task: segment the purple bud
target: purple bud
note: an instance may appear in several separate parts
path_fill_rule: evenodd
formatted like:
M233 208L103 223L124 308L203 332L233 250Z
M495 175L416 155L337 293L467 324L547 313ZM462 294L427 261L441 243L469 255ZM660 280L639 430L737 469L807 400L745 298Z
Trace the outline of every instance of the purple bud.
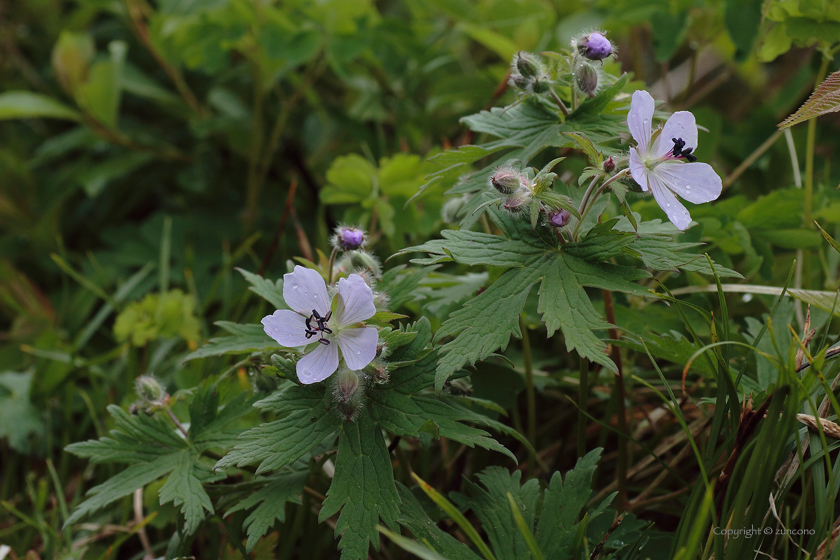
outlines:
M549 225L559 228L565 226L569 221L570 217L570 213L564 209L554 212L549 212L548 217Z
M364 242L364 232L353 227L340 228L339 235L339 243L344 250L354 250L360 248Z
M614 48L612 44L602 33L596 32L592 32L585 36L577 42L577 49L582 56L591 60L602 60L613 54Z
M615 170L616 166L616 164L612 156L610 156L603 164L603 168L605 172L610 173Z

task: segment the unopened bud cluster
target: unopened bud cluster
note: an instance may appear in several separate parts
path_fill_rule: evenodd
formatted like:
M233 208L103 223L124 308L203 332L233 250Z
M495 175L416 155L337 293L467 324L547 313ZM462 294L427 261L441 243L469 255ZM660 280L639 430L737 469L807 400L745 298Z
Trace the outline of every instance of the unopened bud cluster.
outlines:
M533 195L533 189L529 178L525 174L518 170L511 167L501 167L496 169L489 179L490 185L504 197L502 206L505 210L512 211L516 211L524 207L531 199Z
M343 367L334 378L333 396L337 412L347 422L352 422L357 418L363 406L365 387L363 373Z
M523 92L528 93L540 94L548 92L550 85L550 78L547 73L545 66L539 56L521 51L514 55L511 63L510 78L508 83L513 87Z

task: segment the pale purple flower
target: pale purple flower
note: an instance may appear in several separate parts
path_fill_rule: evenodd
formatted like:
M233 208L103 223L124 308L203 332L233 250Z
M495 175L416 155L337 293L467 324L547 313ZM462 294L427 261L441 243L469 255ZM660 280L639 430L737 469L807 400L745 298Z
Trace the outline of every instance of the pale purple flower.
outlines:
M673 224L682 231L691 224L691 216L675 194L695 204L713 201L720 196L722 189L721 179L709 164L697 162L692 152L698 145L698 131L693 113L685 111L674 112L652 142L651 125L654 109L654 101L648 92L639 89L633 95L627 121L630 132L637 144L635 148L630 148L629 166L632 176L644 191L651 191L656 201Z
M293 272L284 275L283 297L290 310L278 310L261 320L266 333L284 347L301 347L316 343L297 363L297 375L302 384L317 383L331 376L339 366L339 349L348 369L361 370L375 358L378 340L378 330L373 327L365 327L362 322L372 317L376 313L373 291L358 274L351 274L348 278L339 280L334 302L330 301L325 282L319 273L312 269L296 266Z

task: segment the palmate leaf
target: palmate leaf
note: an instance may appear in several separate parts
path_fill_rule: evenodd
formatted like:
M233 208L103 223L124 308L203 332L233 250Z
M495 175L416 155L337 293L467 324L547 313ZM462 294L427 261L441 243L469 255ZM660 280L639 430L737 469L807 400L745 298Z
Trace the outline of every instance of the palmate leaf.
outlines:
M261 425L242 434L239 439L240 443L216 464L216 468L222 468L258 464L257 474L278 470L296 461L337 430L341 424L339 416L329 409L330 397L322 384L311 386L300 386L289 383L282 389L255 404L259 408L272 412L281 419Z
M334 532L342 537L338 547L342 552L341 559L346 560L367 558L370 543L378 551L379 543L377 527L380 518L392 530L396 531L400 500L394 480L390 457L381 431L370 415L363 411L356 421L343 423L340 430L338 454L335 465L335 475L319 515L320 523L341 510Z
M212 338L202 347L187 355L183 360L184 362L196 359L229 354L240 354L254 352L261 352L279 349L279 345L264 333L263 325L253 324L237 324L219 320L216 325L232 334L231 336Z
M229 436L224 436L224 427L252 408L245 394L235 397L219 413L217 396L207 389L198 392L190 409L196 428L187 440L179 436L173 427L160 417L142 412L133 416L113 404L108 409L115 421L116 426L108 436L96 441L80 442L67 447L68 451L97 463L132 463L129 467L102 484L91 489L86 500L75 509L65 524L72 524L165 475L169 475L159 492L161 504L173 502L176 507L180 507L185 519L185 531L191 535L203 520L206 512L213 514L214 508L204 488L205 483L225 478L223 473L215 474L212 469L201 461L200 454L210 447L218 447L221 441L230 440Z
M301 471L273 476L268 479L265 486L247 496L225 513L225 517L238 511L255 508L243 522L243 527L246 531L248 536L246 550L250 553L261 537L269 531L276 521L282 523L285 519L286 503L301 504L300 494L303 490L308 471Z
M240 268L236 268L250 284L249 290L260 296L269 302L276 309L289 309L283 298L283 280L281 279L274 281L252 273Z
M840 111L840 70L828 76L823 83L819 85L809 98L797 111L777 126L782 129L788 128L794 125L828 113Z

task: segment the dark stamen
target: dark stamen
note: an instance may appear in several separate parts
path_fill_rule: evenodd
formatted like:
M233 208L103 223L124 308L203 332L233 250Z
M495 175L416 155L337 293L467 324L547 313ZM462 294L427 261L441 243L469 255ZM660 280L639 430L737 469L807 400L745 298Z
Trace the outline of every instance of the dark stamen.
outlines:
M674 145L672 152L673 157L678 158L682 157L686 158L689 162L693 162L697 161L697 157L692 154L693 148L687 147L689 148L685 148L686 142L680 138L672 138Z
M317 341L320 343L324 345L329 345L330 343L330 341L326 339L322 338L321 338Z

